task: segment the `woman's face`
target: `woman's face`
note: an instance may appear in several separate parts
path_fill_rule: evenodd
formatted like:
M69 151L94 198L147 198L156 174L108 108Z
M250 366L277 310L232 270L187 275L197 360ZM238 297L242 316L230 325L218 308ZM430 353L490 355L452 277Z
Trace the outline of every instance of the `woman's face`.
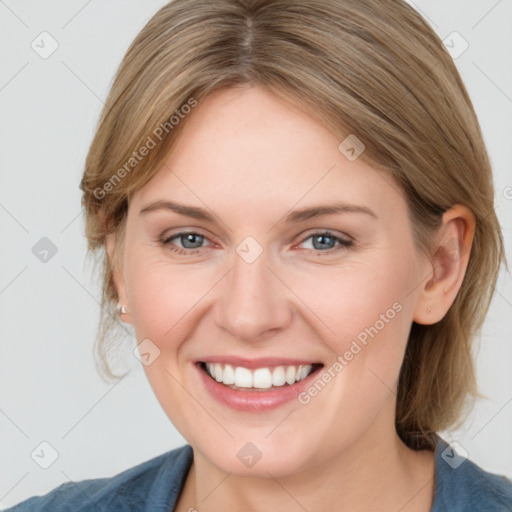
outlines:
M277 476L295 473L331 459L357 445L369 447L395 436L394 426L397 380L422 283L429 273L428 261L419 255L413 243L405 199L392 178L366 165L349 150L350 140L339 150L341 140L301 112L292 109L257 87L216 91L193 110L184 130L159 173L133 196L129 204L122 272L117 282L121 300L129 310L123 318L134 326L148 380L166 414L198 454L222 470L241 475ZM202 214L190 215L165 208L140 211L158 200L187 206ZM226 385L207 375L200 362L218 363L217 373ZM331 214L319 211L332 205L342 206ZM308 370L314 364L312 374L290 386ZM307 367L296 375L292 366ZM227 386L235 377L238 389Z

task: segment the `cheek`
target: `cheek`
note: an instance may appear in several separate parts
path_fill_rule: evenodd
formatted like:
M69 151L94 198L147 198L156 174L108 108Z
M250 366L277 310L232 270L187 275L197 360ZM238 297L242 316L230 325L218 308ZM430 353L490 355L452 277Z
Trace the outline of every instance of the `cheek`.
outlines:
M398 264L381 260L376 264L357 264L338 269L328 268L295 276L293 289L308 308L318 316L316 324L320 321L325 325L325 332L331 333L326 338L342 348L345 340L351 339L377 323L378 330L383 330L382 320L386 329L393 323L401 325L402 312L408 310L408 304L412 299L412 283L413 269L411 265L403 261Z
M191 417L183 411L201 413L190 406L190 396L179 383L183 381L189 358L185 356L190 347L186 342L190 339L196 326L198 316L205 312L201 309L206 294L212 286L212 280L206 276L204 270L185 265L170 264L164 257L156 257L133 250L127 261L128 291L133 318L133 325L137 342L148 339L158 347L159 353L152 363L142 367L159 403L177 429L183 433L190 432Z
M378 264L355 265L341 269L336 273L331 272L331 279L325 279L318 273L297 282L296 292L319 318L312 320L321 336L321 342L331 350L332 357L324 371L330 375L323 380L326 384L315 381L301 398L312 418L328 414L330 420L317 429L325 428L321 435L328 436L335 432L344 440L354 439L368 427L385 405L395 398L395 390L412 320L412 303L411 284L414 280L414 267L404 257L400 262L390 258L380 258Z
M142 250L133 250L127 260L128 292L130 300L130 306L133 313L133 324L138 341L147 338L151 339L159 348L163 352L174 350L184 337L191 321L200 309L201 301L212 287L211 271L207 272L198 266L172 264L161 255L144 255Z
M315 316L308 313L310 321L316 326L322 341L332 352L332 363L342 356L344 366L340 374L341 379L336 378L340 399L345 400L359 396L372 396L377 399L376 387L393 386L398 376L404 353L412 320L412 307L415 270L413 258L403 257L399 259L390 253L388 257L380 254L378 261L359 263L337 269L326 269L295 280L294 290Z

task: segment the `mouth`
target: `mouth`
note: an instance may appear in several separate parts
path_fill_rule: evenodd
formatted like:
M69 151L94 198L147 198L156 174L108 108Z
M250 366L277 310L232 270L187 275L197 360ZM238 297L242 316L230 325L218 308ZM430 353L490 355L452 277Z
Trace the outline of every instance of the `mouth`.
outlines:
M214 362L198 361L196 364L209 378L222 385L233 390L248 392L276 391L282 389L289 388L304 380L324 366L322 363L300 364L299 365L287 364L255 368L250 369L243 366Z

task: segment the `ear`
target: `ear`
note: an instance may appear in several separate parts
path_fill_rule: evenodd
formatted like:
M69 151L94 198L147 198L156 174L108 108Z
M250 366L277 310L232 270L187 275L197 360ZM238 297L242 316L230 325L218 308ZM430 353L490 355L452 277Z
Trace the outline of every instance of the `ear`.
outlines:
M125 306L128 312L119 314L121 320L128 324L132 323L130 311L128 304L123 271L119 263L114 259L114 251L117 241L115 233L109 233L106 235L105 246L108 259L112 268L114 285L118 296L118 303Z
M427 325L433 324L441 320L445 315L454 301L463 281L468 263L475 230L475 218L471 210L462 205L455 205L444 213L441 225L436 236L435 251L428 264L431 274L420 291L418 300L415 306L413 320L417 323Z

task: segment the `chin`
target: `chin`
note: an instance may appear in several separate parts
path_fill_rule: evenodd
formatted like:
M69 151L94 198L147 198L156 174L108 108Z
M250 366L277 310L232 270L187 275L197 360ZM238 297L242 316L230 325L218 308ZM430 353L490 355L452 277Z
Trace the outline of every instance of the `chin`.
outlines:
M246 436L241 441L231 440L225 443L219 444L215 447L209 446L204 450L198 445L199 451L213 464L224 472L243 477L247 476L264 478L273 477L283 477L301 472L305 469L310 458L307 454L298 452L308 444L297 440L292 447L289 442L287 447L278 436L274 441L262 440L249 441Z

